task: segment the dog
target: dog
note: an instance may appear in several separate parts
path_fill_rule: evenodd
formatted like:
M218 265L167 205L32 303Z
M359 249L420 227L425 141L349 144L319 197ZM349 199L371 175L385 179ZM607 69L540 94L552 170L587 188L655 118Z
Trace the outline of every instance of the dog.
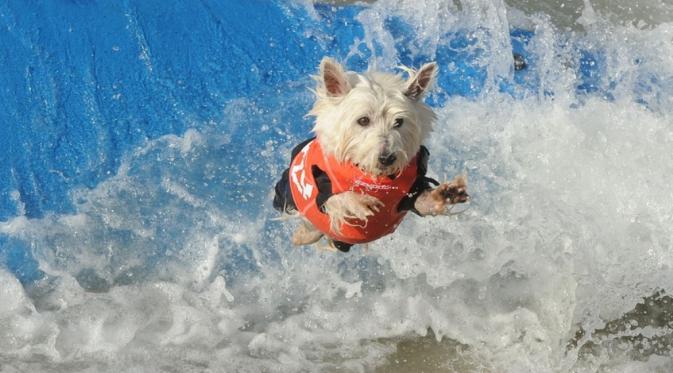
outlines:
M422 100L435 81L438 66L434 63L427 63L417 70L403 68L409 76L406 80L399 74L371 71L361 74L347 71L334 59L325 56L320 64L316 90L316 100L308 115L315 117L314 137L296 146L292 152L290 167L284 171L275 187L274 206L279 212L299 215L304 219L291 238L294 245L310 245L325 236L331 246L343 252L348 252L353 245L371 242L394 231L409 210L421 216L446 214L448 206L468 201L466 177L460 176L442 184L426 176L429 151L422 144L432 130L437 115Z

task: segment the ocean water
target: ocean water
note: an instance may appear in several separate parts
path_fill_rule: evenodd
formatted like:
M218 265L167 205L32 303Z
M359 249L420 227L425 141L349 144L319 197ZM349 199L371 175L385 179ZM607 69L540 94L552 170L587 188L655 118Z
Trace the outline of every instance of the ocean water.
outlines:
M357 4L267 1L141 2L0 2L1 105L0 206L0 372L592 372L669 372L673 370L673 121L673 5L663 0L637 1L409 1L381 0ZM467 211L452 217L407 218L396 233L344 255L288 243L296 220L281 220L271 207L272 185L287 165L290 148L310 134L311 77L323 55L333 55L352 69L386 69L434 60L440 64L439 82L428 99L440 118L428 142L431 175L443 180L467 172L472 200ZM520 72L513 69L512 51L524 56L528 66Z

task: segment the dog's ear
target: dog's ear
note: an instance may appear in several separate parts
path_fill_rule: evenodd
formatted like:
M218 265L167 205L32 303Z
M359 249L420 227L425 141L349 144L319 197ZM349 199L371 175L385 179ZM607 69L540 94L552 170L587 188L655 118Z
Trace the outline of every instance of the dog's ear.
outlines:
M319 79L321 80L326 92L328 96L335 97L342 96L346 94L350 91L351 87L347 79L346 73L341 65L333 59L328 57L324 57L321 62L320 67L320 75Z
M436 63L432 62L423 65L416 73L411 76L406 90L405 95L412 100L417 101L421 99L426 91L431 86L435 79L437 67Z

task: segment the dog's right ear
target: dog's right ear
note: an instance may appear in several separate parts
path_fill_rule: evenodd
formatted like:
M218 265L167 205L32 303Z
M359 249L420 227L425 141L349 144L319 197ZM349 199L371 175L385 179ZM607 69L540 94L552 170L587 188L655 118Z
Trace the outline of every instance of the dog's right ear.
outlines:
M437 65L433 62L431 63L426 63L416 72L412 70L407 70L414 73L411 75L405 95L414 101L419 101L425 93L432 85L436 77Z
M333 97L337 97L345 95L350 91L351 87L348 82L346 74L342 66L332 58L324 57L320 64L320 77L319 77L328 96Z

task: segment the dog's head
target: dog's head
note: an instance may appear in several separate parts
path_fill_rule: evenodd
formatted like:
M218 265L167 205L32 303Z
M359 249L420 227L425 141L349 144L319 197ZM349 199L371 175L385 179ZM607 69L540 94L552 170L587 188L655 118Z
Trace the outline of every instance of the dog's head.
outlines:
M375 175L392 175L402 171L419 150L422 143L431 130L436 116L429 107L422 102L423 96L434 80L437 68L435 63L424 64L418 71L407 69L409 76L406 80L401 75L377 72L371 72L360 74L345 71L340 64L329 58L324 58L321 63L316 93L317 99L309 114L316 117L314 131L324 151L332 155L340 162L351 162L367 173Z

